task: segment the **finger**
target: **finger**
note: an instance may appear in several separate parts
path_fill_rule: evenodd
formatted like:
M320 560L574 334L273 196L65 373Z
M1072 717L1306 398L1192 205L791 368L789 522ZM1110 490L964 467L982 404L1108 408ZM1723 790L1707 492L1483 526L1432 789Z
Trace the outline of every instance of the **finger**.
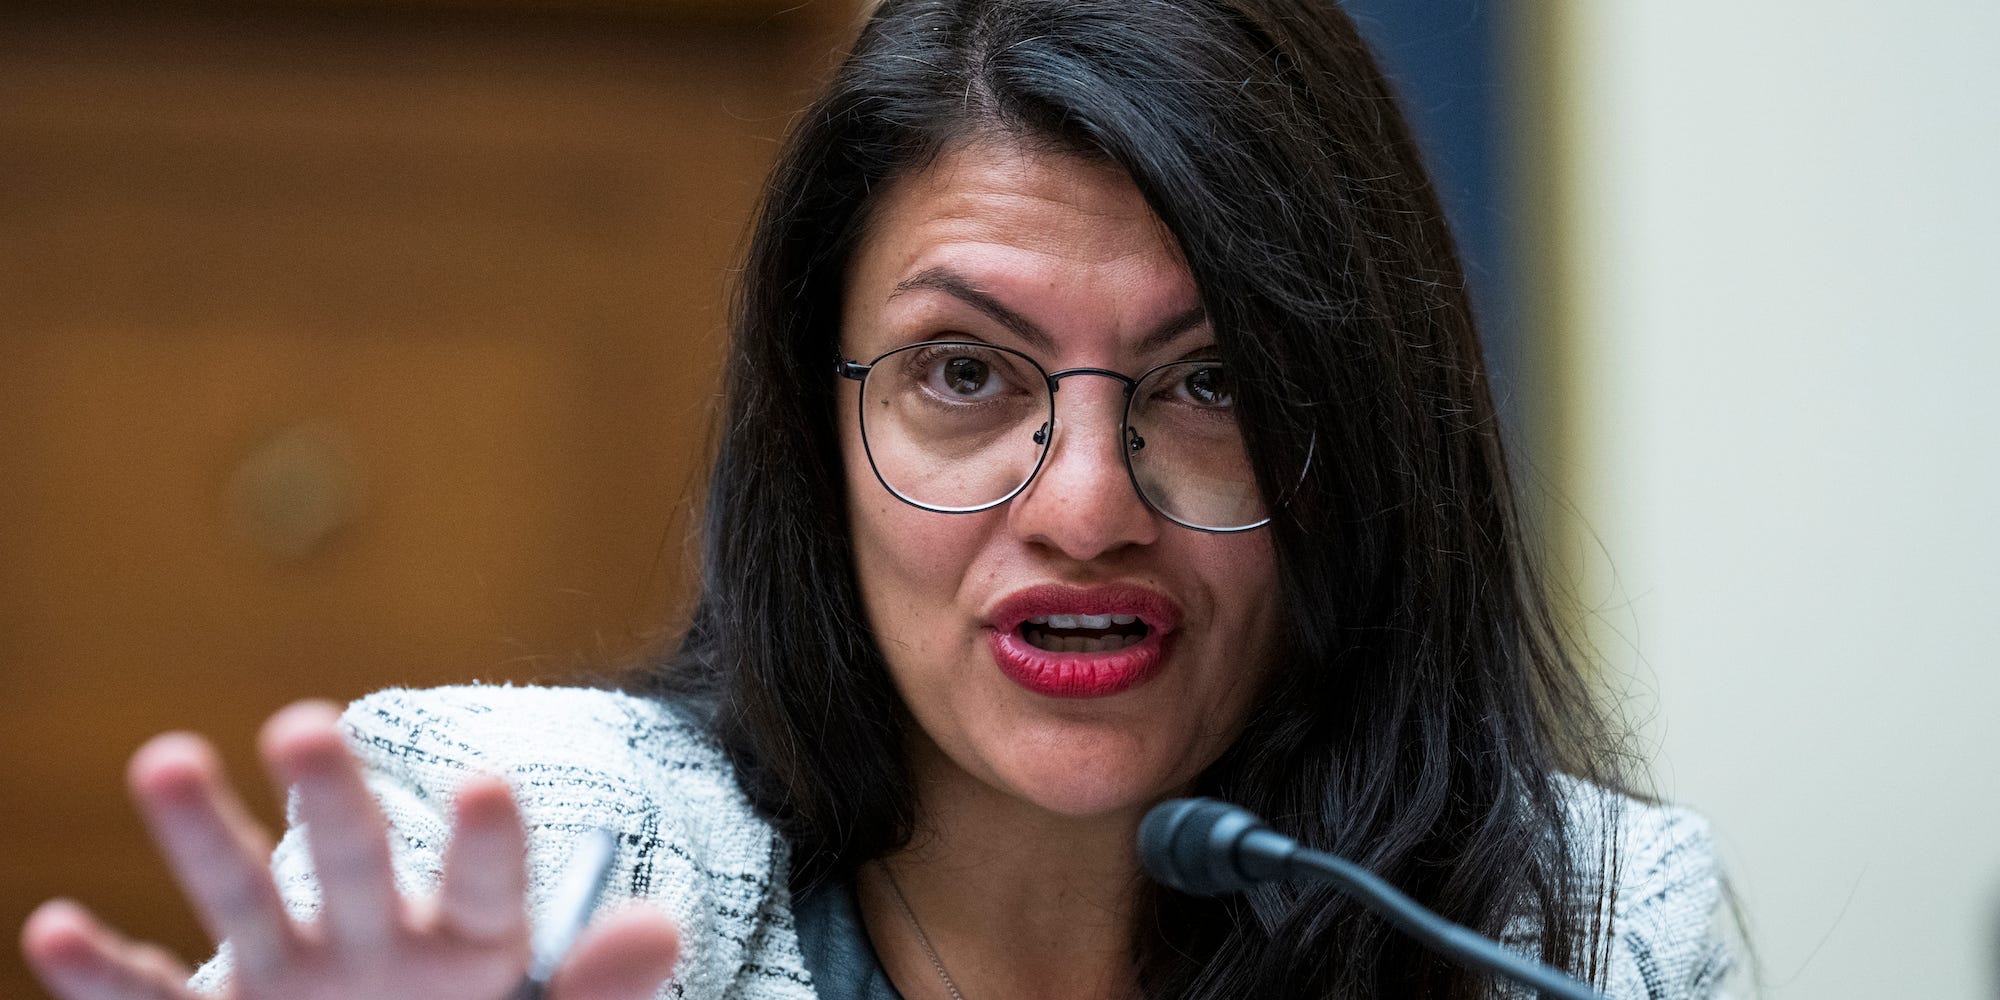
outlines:
M656 908L636 904L598 920L580 939L551 982L551 1000L650 1000L671 975L678 955L678 932L670 918Z
M446 850L439 902L442 918L467 939L481 942L526 944L528 930L525 912L526 886L526 838L521 819L508 787L497 778L477 777L464 784L456 797L454 832Z
M74 903L57 899L38 908L22 928L21 947L30 967L52 993L64 1000L193 1000L194 994L184 985L193 972L159 947L128 942Z
M261 751L276 783L296 792L297 818L302 824L322 897L324 930L334 947L351 952L372 952L386 945L401 927L402 913L387 842L388 826L339 728L339 710L329 703L300 702L279 711L266 723L260 736Z
M151 740L136 753L128 770L128 783L153 836L213 940L230 940L241 972L252 979L284 963L295 945L294 929L267 867L272 843L227 783L213 748L192 734L167 734Z

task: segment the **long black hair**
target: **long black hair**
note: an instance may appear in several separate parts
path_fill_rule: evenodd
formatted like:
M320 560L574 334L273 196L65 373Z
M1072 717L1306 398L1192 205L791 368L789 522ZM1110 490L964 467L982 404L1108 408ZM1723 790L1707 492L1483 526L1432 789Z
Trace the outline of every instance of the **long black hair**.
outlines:
M1608 942L1600 915L1616 863L1589 830L1614 831L1615 817L1581 822L1578 801L1615 808L1615 796L1578 796L1573 778L1619 788L1617 743L1579 668L1566 654L1526 552L1457 252L1413 141L1376 63L1332 0L888 0L876 9L828 88L796 123L769 184L738 292L719 445L708 497L699 598L685 639L645 685L705 705L751 796L793 843L796 884L843 876L908 841L916 814L902 753L907 722L865 623L848 540L832 373L847 263L886 181L924 168L955 143L990 137L1112 162L1126 171L1180 245L1225 357L1248 386L1242 417L1266 496L1285 498L1272 524L1285 633L1280 661L1239 739L1199 778L1197 791L1244 803L1290 834L1359 861L1450 918L1496 935L1532 929L1544 960L1594 978ZM1143 905L1135 970L1146 997L1483 997L1487 988L1332 892L1294 885L1215 902L1160 891ZM1310 448L1313 458L1302 484L1273 480Z

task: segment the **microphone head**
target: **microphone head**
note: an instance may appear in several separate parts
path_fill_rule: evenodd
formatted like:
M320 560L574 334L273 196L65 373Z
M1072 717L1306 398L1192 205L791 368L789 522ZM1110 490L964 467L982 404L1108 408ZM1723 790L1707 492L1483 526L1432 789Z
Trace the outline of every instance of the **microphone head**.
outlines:
M1143 866L1151 877L1168 887L1187 894L1209 896L1241 891L1263 880L1244 871L1237 854L1238 845L1246 835L1264 826L1250 811L1218 800L1198 798L1170 800L1152 808L1141 822L1138 845Z

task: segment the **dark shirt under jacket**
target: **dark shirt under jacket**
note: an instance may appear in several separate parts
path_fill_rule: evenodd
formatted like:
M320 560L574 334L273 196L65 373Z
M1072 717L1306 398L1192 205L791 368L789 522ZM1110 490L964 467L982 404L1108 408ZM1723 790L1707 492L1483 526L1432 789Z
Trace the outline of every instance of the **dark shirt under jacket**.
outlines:
M793 907L796 930L805 965L812 975L814 989L823 1000L904 1000L889 981L861 919L852 883L841 882L816 886L811 892L795 897Z

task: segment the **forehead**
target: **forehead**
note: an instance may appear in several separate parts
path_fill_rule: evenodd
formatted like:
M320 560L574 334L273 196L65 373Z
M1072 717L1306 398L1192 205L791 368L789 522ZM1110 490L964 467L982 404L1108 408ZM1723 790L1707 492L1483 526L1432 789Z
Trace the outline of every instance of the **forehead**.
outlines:
M983 140L951 146L926 169L896 178L878 196L850 267L849 288L877 290L917 273L945 266L986 283L1016 286L995 290L1031 293L1087 286L1192 302L1195 291L1176 242L1123 170L1110 161L1036 149L1000 140Z

